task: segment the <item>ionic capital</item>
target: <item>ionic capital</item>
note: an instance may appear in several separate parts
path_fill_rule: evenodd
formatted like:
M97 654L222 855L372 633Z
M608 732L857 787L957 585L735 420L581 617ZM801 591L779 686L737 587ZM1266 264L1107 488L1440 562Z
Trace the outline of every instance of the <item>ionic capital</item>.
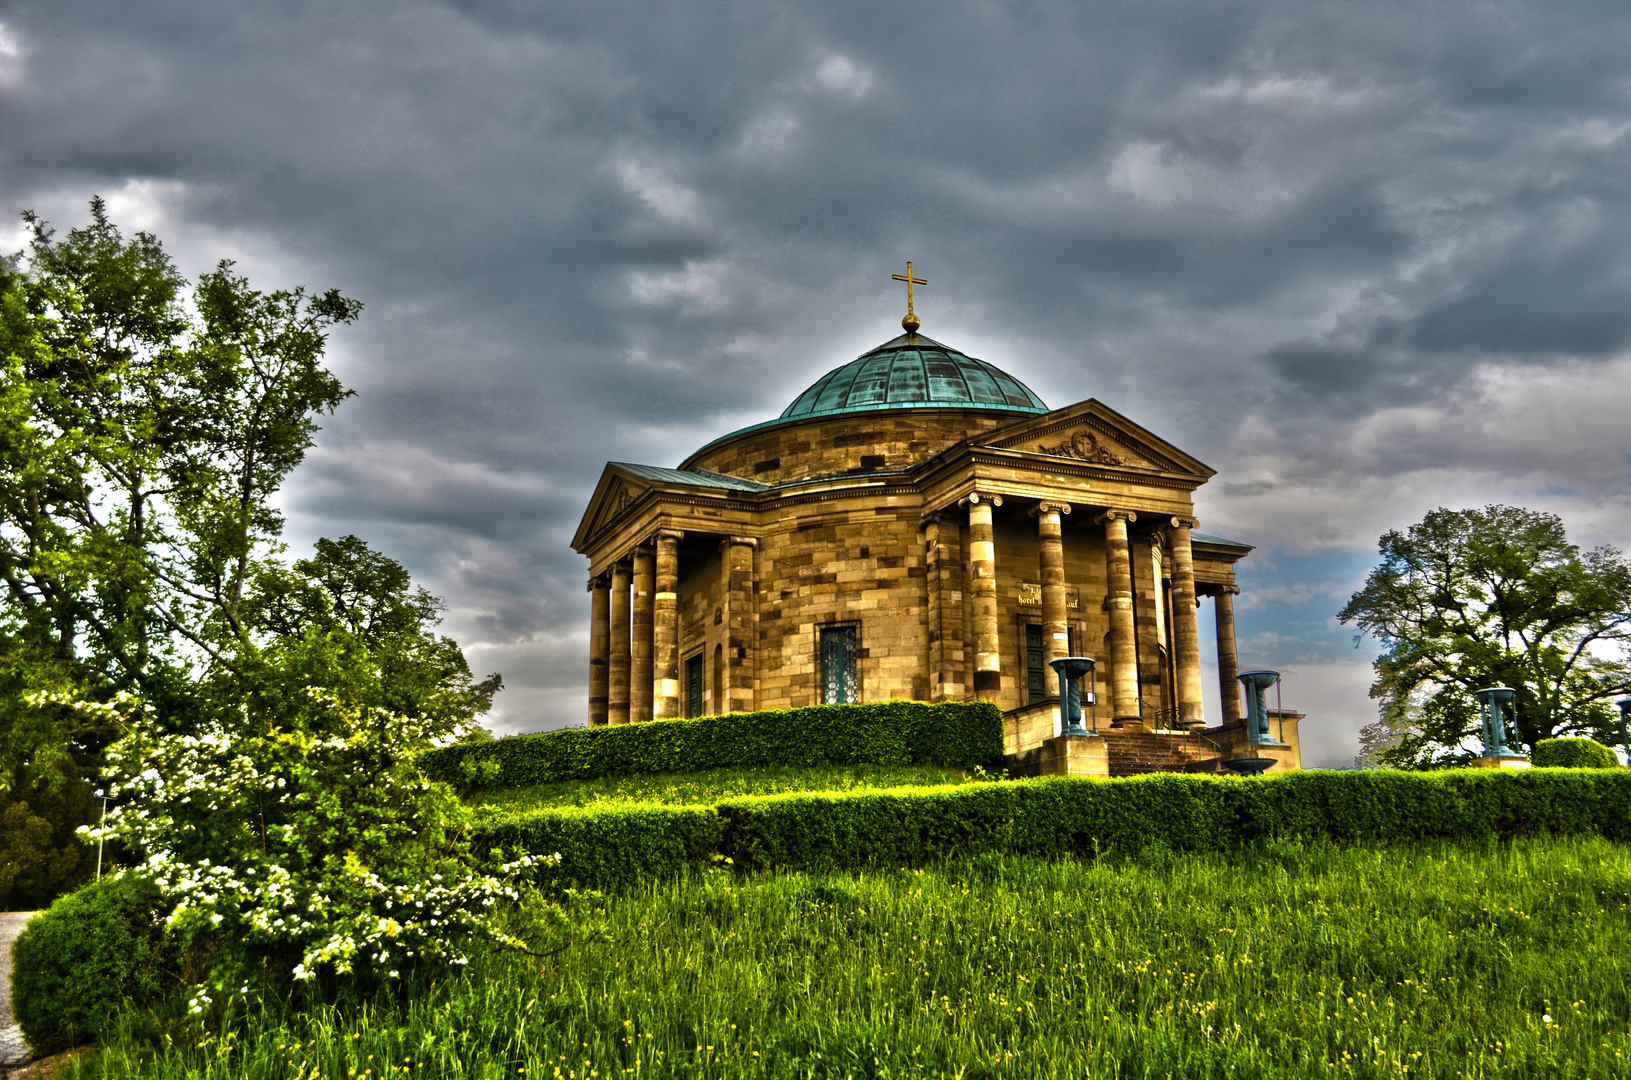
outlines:
M657 541L668 540L677 542L683 539L685 534L680 530L662 528L654 531L652 538Z
M1111 508L1106 510L1095 518L1095 524L1103 524L1114 521L1122 521L1130 524L1137 521L1137 514L1129 510Z
M1173 516L1170 520L1172 529L1183 529L1192 530L1198 528L1199 524L1198 520L1191 517Z
M959 499L958 503L959 507L978 505L982 503L986 503L994 507L1000 507L1003 503L1002 495L992 494L983 494L976 491L963 498Z
M722 551L734 546L743 546L756 549L758 545L758 539L753 537L730 535L720 541L719 547Z
M1065 515L1071 514L1072 509L1071 504L1061 502L1044 500L1040 502L1028 512L1033 516L1041 516L1053 512Z

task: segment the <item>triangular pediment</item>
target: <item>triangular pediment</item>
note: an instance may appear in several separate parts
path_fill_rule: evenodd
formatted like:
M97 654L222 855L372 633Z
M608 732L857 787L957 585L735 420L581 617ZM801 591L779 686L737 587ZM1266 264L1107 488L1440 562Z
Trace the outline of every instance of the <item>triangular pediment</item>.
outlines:
M1122 467L1207 477L1215 475L1215 470L1097 400L1093 399L1000 428L977 440L979 445L1050 457L1075 460L1104 467Z
M594 537L610 526L622 513L649 486L636 483L632 478L619 472L614 465L608 465L589 503L573 541L574 549L580 550Z

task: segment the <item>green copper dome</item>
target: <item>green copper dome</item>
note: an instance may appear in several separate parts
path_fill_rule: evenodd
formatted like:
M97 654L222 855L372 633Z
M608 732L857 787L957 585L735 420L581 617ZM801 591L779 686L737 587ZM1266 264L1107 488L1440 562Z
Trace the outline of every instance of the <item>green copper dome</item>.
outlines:
M1048 412L1047 407L1028 387L1000 369L919 334L905 334L826 374L785 409L779 420L873 410L928 407L969 408L1034 414Z

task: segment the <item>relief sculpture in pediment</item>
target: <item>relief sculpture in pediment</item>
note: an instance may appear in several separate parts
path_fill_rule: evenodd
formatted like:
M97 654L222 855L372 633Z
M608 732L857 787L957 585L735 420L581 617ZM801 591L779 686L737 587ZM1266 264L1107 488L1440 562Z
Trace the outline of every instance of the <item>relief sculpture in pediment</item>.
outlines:
M591 535L597 534L607 528L614 519L629 505L634 501L634 494L623 483L618 483L608 491L603 499L590 531Z
M1051 456L1068 457L1094 463L1113 465L1124 465L1129 464L1100 444L1096 436L1091 432L1080 428L1067 439L1055 445L1039 444L1038 448L1040 452Z

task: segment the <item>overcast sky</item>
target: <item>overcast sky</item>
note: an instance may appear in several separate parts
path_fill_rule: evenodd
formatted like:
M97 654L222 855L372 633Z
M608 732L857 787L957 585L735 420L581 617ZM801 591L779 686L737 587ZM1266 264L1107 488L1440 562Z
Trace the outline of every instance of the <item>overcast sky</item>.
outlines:
M1054 407L1095 396L1220 470L1198 496L1202 528L1259 545L1241 569L1242 662L1284 670L1284 703L1306 710L1305 763L1346 765L1375 706L1365 696L1373 650L1333 618L1374 561L1377 537L1434 509L1502 502L1558 512L1583 545L1631 540L1631 5L1620 3L1134 2L490 3L0 0L0 243L22 247L19 211L33 208L63 230L83 223L95 192L125 230L152 229L191 276L230 256L258 287L336 287L366 303L362 321L332 337L331 365L359 395L340 408L282 495L296 552L319 536L356 533L405 563L449 604L446 623L479 669L506 677L492 727L515 732L584 722L587 638L586 563L567 542L607 459L671 465L724 431L772 417L822 373L897 334L903 299L889 277L914 260L925 333L1012 372Z

